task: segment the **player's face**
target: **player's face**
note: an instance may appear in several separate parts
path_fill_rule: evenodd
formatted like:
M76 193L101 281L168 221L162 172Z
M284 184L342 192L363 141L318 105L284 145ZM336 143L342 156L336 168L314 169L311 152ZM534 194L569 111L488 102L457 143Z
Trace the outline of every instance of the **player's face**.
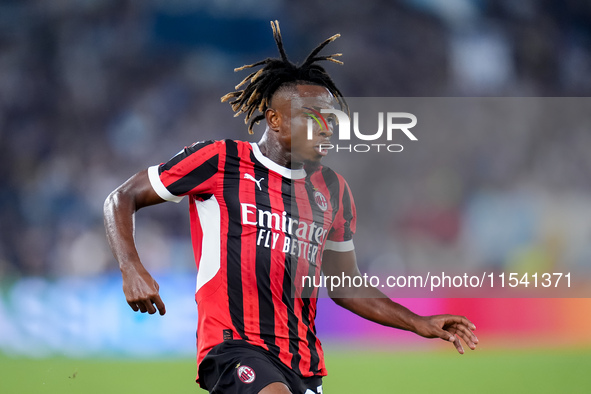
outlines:
M325 87L314 85L297 85L286 94L284 105L282 109L284 116L280 133L283 146L291 152L291 163L318 162L328 153L327 146L333 133L333 123L330 114L320 114L321 109L334 109L334 98ZM312 126L311 136L308 135L308 125L310 118Z

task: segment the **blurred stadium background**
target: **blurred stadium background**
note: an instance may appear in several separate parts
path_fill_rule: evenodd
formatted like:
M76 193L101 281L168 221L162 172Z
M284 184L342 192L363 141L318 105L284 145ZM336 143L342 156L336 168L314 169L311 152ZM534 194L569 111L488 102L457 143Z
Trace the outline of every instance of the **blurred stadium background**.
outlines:
M587 97L591 91L591 3L584 0L378 0L329 2L162 0L136 1L92 0L0 1L0 338L0 389L3 393L136 391L149 376L144 392L159 392L178 383L177 392L198 391L192 380L196 316L193 299L195 270L190 248L186 207L164 204L137 214L137 239L144 262L159 280L168 315L162 317L133 314L124 301L117 267L105 242L101 206L108 193L135 172L168 159L184 146L198 140L232 138L256 140L218 99L242 79L233 68L276 53L268 21L279 18L288 55L299 60L317 43L338 31L343 36L330 49L343 53L344 66L326 66L346 97ZM369 194L371 178L357 173L351 160L333 162L350 183L357 200L360 222L356 244L362 269L391 269L458 258L467 245L478 245L463 263L503 271L526 266L575 272L588 281L591 275L591 128L526 131L517 142L496 139L470 155L444 155L463 150L456 140L439 141L439 153L395 158L401 165L388 168L394 181ZM389 392L391 387L424 392L528 392L588 392L590 385L581 366L590 365L591 300L587 299L522 299L420 298L400 301L419 313L457 313L469 316L477 325L481 348L459 359L448 346L366 323L324 299L319 300L318 331L328 350L330 375L325 384L328 392ZM375 229L375 205L385 199L391 204L388 217L378 217L382 227ZM470 140L488 141L489 135L475 127ZM535 231L542 222L550 231Z

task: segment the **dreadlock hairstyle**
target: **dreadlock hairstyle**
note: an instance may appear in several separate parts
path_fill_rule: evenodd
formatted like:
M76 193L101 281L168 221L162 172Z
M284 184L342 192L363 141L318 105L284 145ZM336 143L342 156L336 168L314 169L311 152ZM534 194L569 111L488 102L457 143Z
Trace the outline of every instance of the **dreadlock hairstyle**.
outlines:
M245 78L235 87L236 91L228 93L221 98L222 103L232 99L229 103L235 113L235 117L245 113L245 121L248 125L248 134L253 134L253 126L265 118L265 113L275 92L283 85L298 84L302 82L326 87L336 99L341 108L346 108L347 105L341 93L325 70L315 62L327 60L339 64L344 63L336 58L342 55L340 53L324 56L318 56L319 52L328 44L338 38L341 34L336 34L322 42L308 55L301 67L289 61L284 49L278 21L270 21L274 38L281 58L268 58L249 65L245 65L234 69L235 72L264 65L264 67L252 73ZM254 112L258 109L261 114L253 117ZM238 90L243 84L247 84L243 89Z

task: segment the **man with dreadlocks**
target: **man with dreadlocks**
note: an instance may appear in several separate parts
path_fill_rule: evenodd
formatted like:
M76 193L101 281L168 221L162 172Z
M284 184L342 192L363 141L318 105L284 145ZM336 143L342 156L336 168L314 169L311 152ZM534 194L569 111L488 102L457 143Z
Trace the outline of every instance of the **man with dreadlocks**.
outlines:
M223 97L221 101L229 101L237 115L244 114L250 134L255 123L266 120L266 130L258 143L227 140L200 142L186 148L166 163L139 172L114 191L105 202L104 214L108 240L122 272L124 294L133 311L165 314L165 307L159 295L159 286L141 263L134 242L133 214L140 208L166 201L180 201L185 195L189 198L192 239L198 272L195 298L198 306L197 353L198 383L212 393L286 393L321 394L322 376L326 375L322 348L314 324L317 288L303 288L298 279L306 275L318 278L320 274L359 277L352 237L355 230L355 206L347 184L341 176L320 164L333 127L315 128L312 139L307 138L308 111L333 108L334 100L342 109L347 107L342 95L324 69L316 62L325 60L340 63L335 57L341 55L319 56L320 51L339 35L329 38L314 49L301 66L290 63L284 51L278 22L270 22L280 55L279 59L270 58L238 69L262 67L245 78L236 88L245 87ZM464 353L460 338L473 350L478 341L472 332L474 325L464 317L451 315L419 316L389 299L373 287L337 289L330 294L336 303L367 319L385 325L414 332L419 335L453 342L459 353Z

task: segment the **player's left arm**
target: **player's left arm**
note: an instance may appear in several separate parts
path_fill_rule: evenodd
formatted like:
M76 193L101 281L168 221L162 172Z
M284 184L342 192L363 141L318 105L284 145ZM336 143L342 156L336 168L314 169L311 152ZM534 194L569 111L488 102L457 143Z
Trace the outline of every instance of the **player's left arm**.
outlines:
M330 297L339 305L364 318L383 325L410 331L426 338L440 338L446 341L453 342L458 352L463 355L464 351L460 338L467 344L470 349L475 350L478 340L473 332L475 325L463 316L444 314L445 315L422 316L416 314L405 307L389 299L378 289L369 285L365 287L343 287L328 289ZM343 252L324 250L322 265L324 275L341 277L345 275L350 277L361 276L356 260L356 255L354 250Z

